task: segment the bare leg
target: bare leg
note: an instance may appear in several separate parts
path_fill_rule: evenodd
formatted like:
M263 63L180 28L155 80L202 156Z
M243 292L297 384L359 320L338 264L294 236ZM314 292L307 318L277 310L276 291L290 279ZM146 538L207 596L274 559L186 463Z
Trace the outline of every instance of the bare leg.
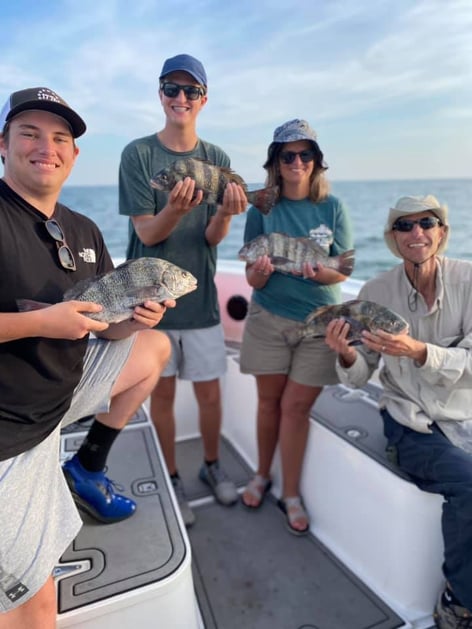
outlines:
M56 625L57 603L54 582L51 575L40 590L24 604L9 612L0 615L0 629L55 629Z
M203 443L205 460L212 461L218 459L219 449L219 443L222 415L222 411L220 385L219 379L215 379L210 381L194 382L193 386L199 409L199 425Z
M152 392L170 356L170 344L167 336L161 332L153 330L144 330L139 332L129 357L125 365L116 381L112 391L112 399L109 413L97 414L97 419L103 424L116 429L122 429L140 406Z
M309 414L312 406L321 392L322 387L308 387L289 380L285 388L281 405L282 411L280 427L280 447L283 476L283 497L293 497L299 495L299 485L309 428ZM300 518L294 523L294 527L303 530L308 524L305 518Z
M264 478L269 478L274 454L279 437L280 420L281 416L280 406L280 402L287 380L287 376L280 374L266 375L256 377L258 393L257 428L258 462L258 466L257 473ZM243 501L248 506L257 506L259 501L248 491L243 492Z
M176 386L176 379L174 375L170 377L162 377L154 389L151 394L151 417L157 433L169 474L172 475L176 473L175 438L176 431L175 424L174 405Z

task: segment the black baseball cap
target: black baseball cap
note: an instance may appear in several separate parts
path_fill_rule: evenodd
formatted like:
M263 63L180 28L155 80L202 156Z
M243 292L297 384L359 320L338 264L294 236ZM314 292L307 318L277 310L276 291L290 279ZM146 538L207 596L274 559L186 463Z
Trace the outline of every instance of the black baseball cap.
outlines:
M5 125L18 114L24 111L33 110L43 110L57 115L65 119L71 128L73 137L76 138L82 135L86 130L86 125L82 118L56 93L51 89L44 87L33 87L14 92L10 95L2 109L0 115L0 130L3 132Z

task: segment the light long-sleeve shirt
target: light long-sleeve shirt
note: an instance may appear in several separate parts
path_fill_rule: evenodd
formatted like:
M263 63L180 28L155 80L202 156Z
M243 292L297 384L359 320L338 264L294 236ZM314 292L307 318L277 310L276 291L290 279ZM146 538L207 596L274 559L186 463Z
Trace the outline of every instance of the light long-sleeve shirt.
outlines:
M409 332L412 337L427 344L427 359L421 367L410 358L384 355L379 375L383 390L379 403L381 408L385 407L396 421L418 432L429 433L431 423L436 422L451 441L472 454L472 262L438 257L437 262L436 295L433 306L429 310L421 295L416 292L416 310L408 308L415 293L402 264L367 282L360 291L358 298L376 302L393 310L404 317L409 322ZM379 364L382 355L359 345L355 363L350 368L342 368L338 359L336 368L341 381L348 386L359 387L365 384Z

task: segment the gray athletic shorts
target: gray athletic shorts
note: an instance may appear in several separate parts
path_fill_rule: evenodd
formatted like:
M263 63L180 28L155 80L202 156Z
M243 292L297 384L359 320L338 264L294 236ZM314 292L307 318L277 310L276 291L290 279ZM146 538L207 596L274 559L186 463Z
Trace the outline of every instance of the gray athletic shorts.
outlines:
M224 375L227 367L226 358L226 350L222 325L218 325L207 328L188 330L163 330L171 340L172 352L171 357L162 375L163 377L176 376L181 379L194 382L214 380Z
M339 382L335 369L336 354L326 344L324 338L309 339L305 338L297 345L290 345L284 337L284 331L297 326L297 322L289 319L272 314L251 300L244 329L240 357L240 372L256 375L285 374L293 381L308 386L319 387Z
M61 423L46 439L34 448L15 457L0 462L0 612L9 611L27 601L45 584L59 558L80 530L82 523L62 473L59 460ZM91 338L87 350L83 376L74 394L73 402L63 421L70 423L84 416L107 410L113 385L128 357L134 341L134 336L127 339L112 342Z

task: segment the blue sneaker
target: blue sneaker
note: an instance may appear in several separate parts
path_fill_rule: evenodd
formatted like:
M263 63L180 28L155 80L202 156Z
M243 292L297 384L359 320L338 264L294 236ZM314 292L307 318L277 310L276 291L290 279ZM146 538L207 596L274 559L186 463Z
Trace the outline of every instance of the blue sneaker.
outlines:
M103 523L111 523L123 520L133 515L136 509L136 504L133 500L114 492L115 487L121 489L118 485L106 477L104 472L92 472L85 470L79 461L77 455L75 455L63 464L63 472L76 505L97 520Z

